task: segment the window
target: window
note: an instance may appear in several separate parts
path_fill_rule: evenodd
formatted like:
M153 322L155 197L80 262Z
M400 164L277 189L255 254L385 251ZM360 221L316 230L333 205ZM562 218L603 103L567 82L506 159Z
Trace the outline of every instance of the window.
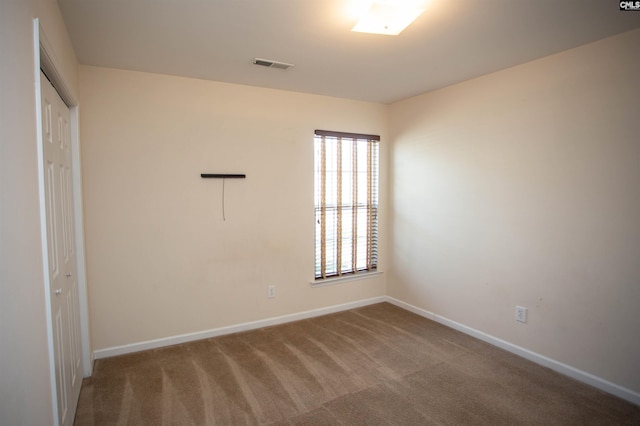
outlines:
M378 205L378 178L379 136L316 130L314 142L315 150L315 279L321 279L357 273L359 271L371 271L377 269Z

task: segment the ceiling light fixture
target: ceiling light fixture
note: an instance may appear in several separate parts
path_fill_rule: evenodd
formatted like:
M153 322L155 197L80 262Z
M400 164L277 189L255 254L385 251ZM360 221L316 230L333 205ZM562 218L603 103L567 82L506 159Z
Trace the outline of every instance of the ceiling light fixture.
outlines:
M364 13L360 16L358 21L351 31L388 35L396 35L400 33L418 17L424 10L423 1L399 0L372 0Z

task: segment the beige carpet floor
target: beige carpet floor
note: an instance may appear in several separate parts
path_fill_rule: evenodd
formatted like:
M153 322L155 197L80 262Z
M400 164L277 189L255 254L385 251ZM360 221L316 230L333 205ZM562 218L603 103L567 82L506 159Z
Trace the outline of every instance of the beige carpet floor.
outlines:
M640 407L573 380L502 350L387 303L382 303L348 311L272 327L95 361L94 375L83 382L75 425L242 425L246 424L361 425L640 425Z

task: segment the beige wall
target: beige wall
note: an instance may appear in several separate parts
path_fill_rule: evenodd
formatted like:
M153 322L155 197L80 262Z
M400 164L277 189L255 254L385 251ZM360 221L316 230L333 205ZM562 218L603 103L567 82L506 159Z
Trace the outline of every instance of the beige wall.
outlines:
M388 281L388 295L639 392L640 388L640 212L640 48L640 29L391 105L390 125L393 140L391 183L392 203L390 248L393 272ZM526 325L513 321L516 304L529 308L529 320Z
M77 63L55 0L3 0L0 5L0 127L2 131L0 150L0 425L43 425L52 423L52 407L48 357L38 194L38 173L36 129L36 110L34 77L33 18L39 18L52 46L65 78L71 90L77 90Z
M313 277L314 216L313 203L313 131L319 129L381 134L386 159L387 107L383 105L237 85L144 73L80 66L82 153L87 261L93 350L196 332L384 295L386 276L319 288L309 287ZM222 219L221 204L222 180L200 179L200 173L246 173L245 179L225 181L226 222ZM276 285L276 298L267 299L267 285ZM382 238L381 269L385 269L384 233ZM386 194L383 175L381 192ZM385 230L384 209L381 227Z

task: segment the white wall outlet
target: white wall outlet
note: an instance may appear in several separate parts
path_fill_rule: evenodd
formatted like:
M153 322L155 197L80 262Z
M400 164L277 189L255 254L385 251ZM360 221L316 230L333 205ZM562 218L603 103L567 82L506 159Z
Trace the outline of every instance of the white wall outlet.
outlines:
M520 322L526 323L527 321L527 309L526 307L516 306L515 315L515 319Z
M267 294L268 298L274 298L275 296L275 286L273 285L269 285Z

